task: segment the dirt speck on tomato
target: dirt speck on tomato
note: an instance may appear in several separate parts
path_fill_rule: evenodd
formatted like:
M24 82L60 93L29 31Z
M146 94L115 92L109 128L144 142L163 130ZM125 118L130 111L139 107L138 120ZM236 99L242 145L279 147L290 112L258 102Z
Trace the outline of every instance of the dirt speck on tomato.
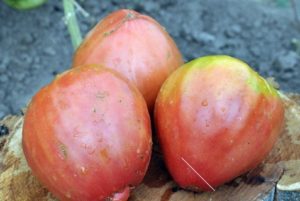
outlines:
M107 97L108 95L109 97L109 92L105 91L101 92L97 92L96 94L96 98L101 99L101 100Z
M109 155L107 151L107 149L103 148L105 149L100 150L100 158L105 161L108 162L109 160Z
M207 100L203 100L201 103L202 106L204 107L208 106L208 101Z
M66 160L68 155L67 150L67 149L66 145L61 142L60 141L58 146L59 146L60 153L60 157L64 160Z

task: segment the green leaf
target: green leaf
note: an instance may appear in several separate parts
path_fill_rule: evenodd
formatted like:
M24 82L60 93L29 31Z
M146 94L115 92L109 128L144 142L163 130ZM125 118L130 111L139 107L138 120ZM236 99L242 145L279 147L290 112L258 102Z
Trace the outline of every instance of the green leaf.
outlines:
M5 3L11 7L19 10L23 10L32 9L37 7L40 6L46 2L48 1L46 0L4 0Z

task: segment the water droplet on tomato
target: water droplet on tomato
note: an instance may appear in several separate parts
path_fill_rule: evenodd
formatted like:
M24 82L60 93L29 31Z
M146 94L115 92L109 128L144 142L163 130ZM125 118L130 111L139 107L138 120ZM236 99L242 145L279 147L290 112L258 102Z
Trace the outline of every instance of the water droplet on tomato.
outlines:
M87 169L86 168L82 166L80 169L80 170L82 174L86 174Z
M57 178L54 174L52 177L53 181L57 181Z
M75 138L79 137L79 133L75 132L77 133L73 133L73 137Z
M65 195L66 197L70 199L72 197L70 192L67 192Z

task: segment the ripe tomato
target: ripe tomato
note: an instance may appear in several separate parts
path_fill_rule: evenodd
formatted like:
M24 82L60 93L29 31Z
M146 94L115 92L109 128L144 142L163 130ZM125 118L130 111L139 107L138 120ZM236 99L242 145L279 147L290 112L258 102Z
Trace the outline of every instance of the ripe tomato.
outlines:
M85 39L75 53L73 63L74 67L86 64L102 64L121 73L135 84L143 95L150 109L153 107L158 92L162 84L171 72L183 64L181 55L176 45L170 36L158 22L148 16L143 15L131 10L119 10L110 14L97 24L88 34Z
M256 167L266 156L274 144L283 125L284 119L284 108L276 90L246 64L238 59L226 56L207 56L188 63L174 72L166 81L159 92L155 107L155 119L158 132L158 136L168 169L176 182L182 187L197 190L210 190Z
M147 169L151 153L152 146L150 121L146 103L139 91L123 77L114 71L96 66L82 66L64 73L47 86L42 89L33 97L25 117L23 131L23 148L27 161L33 172L42 183L61 200L84 201L92 201L108 199L117 200L127 200L130 190L141 182Z

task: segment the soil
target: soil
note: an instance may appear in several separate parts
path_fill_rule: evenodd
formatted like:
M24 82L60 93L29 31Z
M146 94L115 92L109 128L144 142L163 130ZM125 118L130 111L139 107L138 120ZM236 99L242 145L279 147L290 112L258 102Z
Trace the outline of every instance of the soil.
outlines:
M295 17L290 5L280 6L270 0L193 0L189 1L183 0L167 0L145 1L132 0L90 1L78 0L79 4L89 13L89 17L84 17L81 12L78 12L81 28L84 34L91 28L104 16L110 12L122 8L130 8L151 16L161 23L173 37L181 51L186 61L208 54L225 54L237 57L245 61L265 77L274 77L284 91L300 92L300 26ZM51 81L56 74L68 69L71 63L73 51L68 33L64 22L62 2L58 0L51 0L40 8L28 11L17 11L9 8L0 0L0 119L8 114L19 114L21 108L25 106L33 95L43 86Z

